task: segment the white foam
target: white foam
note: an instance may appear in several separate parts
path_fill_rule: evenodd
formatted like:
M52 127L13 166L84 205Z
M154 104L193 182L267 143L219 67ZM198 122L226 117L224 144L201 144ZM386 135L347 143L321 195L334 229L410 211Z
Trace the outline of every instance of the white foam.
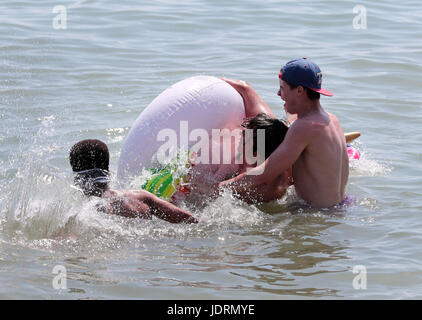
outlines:
M350 174L354 176L376 176L385 175L390 174L393 168L391 163L385 162L381 163L373 159L371 153L367 151L361 148L360 155L360 160L353 159L349 162Z

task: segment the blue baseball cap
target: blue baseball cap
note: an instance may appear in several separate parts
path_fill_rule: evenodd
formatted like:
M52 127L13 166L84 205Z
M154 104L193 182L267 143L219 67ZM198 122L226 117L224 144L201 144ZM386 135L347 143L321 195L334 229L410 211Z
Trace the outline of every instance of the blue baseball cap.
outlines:
M284 65L280 73L279 78L293 85L298 85L302 86L319 93L328 96L333 96L333 93L325 89L321 88L322 80L322 73L320 69L317 64L306 58L291 60Z

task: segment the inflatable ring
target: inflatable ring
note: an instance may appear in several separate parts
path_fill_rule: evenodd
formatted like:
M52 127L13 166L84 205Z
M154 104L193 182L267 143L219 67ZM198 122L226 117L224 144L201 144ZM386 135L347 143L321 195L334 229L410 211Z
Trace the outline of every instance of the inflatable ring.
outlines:
M224 81L218 78L210 76L196 76L178 82L161 93L142 111L132 126L125 140L119 159L117 177L122 186L128 185L133 178L139 177L143 169L150 169L153 177L142 186L146 189L169 200L176 190L184 190L183 179L176 177L172 165L161 167L154 161L154 157L164 142L159 139L159 133L163 130L171 130L177 134L177 150L187 150L198 141L188 139L190 133L197 129L204 129L211 137L212 129L231 129L239 128L245 117L243 98L234 88ZM187 128L182 127L182 123L186 124Z

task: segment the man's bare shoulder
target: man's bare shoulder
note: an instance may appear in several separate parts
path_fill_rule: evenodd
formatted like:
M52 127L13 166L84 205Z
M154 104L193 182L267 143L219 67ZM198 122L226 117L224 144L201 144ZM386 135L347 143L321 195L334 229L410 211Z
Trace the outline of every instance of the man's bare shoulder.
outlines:
M289 142L287 147L291 148L296 145L304 145L306 149L309 146L313 145L319 141L323 138L329 125L330 122L328 114L326 118L320 117L309 117L297 119L294 123L290 126L286 136L287 141L287 134L289 137Z
M334 114L327 112L328 116L329 116L330 120L337 122L339 122L339 119Z
M312 127L312 123L306 120L301 119L297 119L289 128L283 142L276 150L267 160L268 162L273 161L279 162L282 160L287 163L287 166L292 165L293 163L307 147L312 140L312 135L310 132Z
M307 139L312 136L311 130L313 129L314 125L312 120L304 118L300 119L298 118L297 120L292 123L287 132L286 139L288 135L288 137L293 140L300 140Z
M316 113L308 117L302 119L304 124L306 131L314 141L319 135L324 133L333 123L337 126L339 122L336 116L325 111Z
M329 132L333 132L334 131L339 133L337 134L343 134L343 131L342 131L339 119L334 114L326 112L328 119L328 121L326 125L322 126L323 130L324 128L325 133Z

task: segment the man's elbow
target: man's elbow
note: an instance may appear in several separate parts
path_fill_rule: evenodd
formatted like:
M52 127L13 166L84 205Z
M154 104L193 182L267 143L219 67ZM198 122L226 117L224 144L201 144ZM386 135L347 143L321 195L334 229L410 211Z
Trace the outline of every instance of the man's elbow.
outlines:
M273 175L269 169L267 165L267 161L265 161L265 162L258 166L253 168L248 168L244 174L247 176L253 176L255 184L256 185L260 185L265 183L269 181Z
M158 199L159 201L159 198L153 194L149 192L144 192L146 193L143 193L139 200L143 202L149 206L152 207L150 206L154 207L157 202Z

